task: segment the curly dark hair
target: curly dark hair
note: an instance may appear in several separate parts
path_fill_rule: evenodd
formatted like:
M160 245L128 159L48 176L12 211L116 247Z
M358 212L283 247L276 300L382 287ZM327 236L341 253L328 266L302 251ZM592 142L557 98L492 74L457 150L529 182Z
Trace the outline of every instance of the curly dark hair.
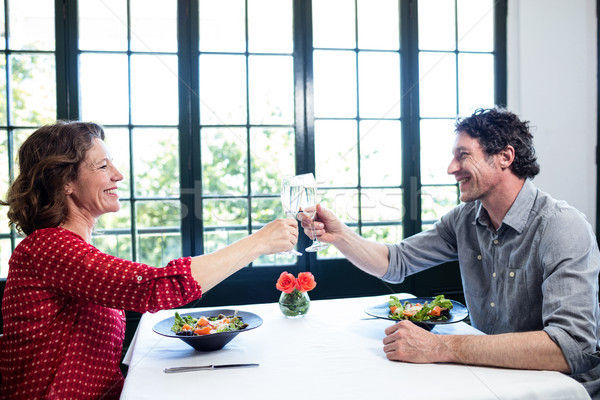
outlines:
M65 221L68 212L65 191L65 185L77 178L79 166L85 158L86 154L92 147L94 138L105 139L104 130L99 124L74 121L57 121L56 123L39 128L28 137L21 146L18 152L18 158L20 173L10 187L5 201L0 201L1 205L9 206L8 214L9 224L14 224L20 234L28 235L38 229L58 226Z
M539 173L540 169L533 143L533 137L529 130L529 122L520 120L514 113L501 108L481 109L475 111L471 116L459 119L455 122L455 132L464 132L473 138L478 139L486 155L491 156L497 154L509 145L515 149L515 157L511 167L512 172L520 178L533 178Z

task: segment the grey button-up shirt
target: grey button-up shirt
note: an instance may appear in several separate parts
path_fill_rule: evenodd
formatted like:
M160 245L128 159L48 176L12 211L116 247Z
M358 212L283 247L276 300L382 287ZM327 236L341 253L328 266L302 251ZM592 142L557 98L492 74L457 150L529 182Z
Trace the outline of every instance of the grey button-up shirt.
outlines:
M488 334L544 330L561 348L571 369L573 377L583 382L591 395L600 388L600 363L598 341L600 334L600 311L598 302L600 255L593 230L583 214L562 201L558 201L536 188L530 180L527 180L497 231L493 228L487 212L478 201L460 204L439 220L432 229L410 237L395 245L388 245L390 260L388 270L383 279L390 282L402 282L406 276L448 261L459 261L465 297L473 326Z

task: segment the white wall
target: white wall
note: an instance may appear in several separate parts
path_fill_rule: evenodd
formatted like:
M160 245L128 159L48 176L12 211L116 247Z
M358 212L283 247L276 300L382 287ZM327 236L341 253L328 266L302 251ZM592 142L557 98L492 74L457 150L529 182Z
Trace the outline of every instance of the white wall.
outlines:
M530 122L541 171L534 181L536 185L556 198L564 200L584 213L595 228L597 193L596 180L597 112L597 51L596 34L597 24L595 0L508 0L507 52L508 56L508 108Z

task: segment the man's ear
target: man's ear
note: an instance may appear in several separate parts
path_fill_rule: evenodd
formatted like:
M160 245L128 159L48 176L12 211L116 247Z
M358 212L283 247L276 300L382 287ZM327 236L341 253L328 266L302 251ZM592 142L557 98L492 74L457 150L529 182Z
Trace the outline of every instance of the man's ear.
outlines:
M505 169L509 167L514 161L515 154L515 150L513 146L509 145L508 145L498 153L498 157L499 163L502 169Z

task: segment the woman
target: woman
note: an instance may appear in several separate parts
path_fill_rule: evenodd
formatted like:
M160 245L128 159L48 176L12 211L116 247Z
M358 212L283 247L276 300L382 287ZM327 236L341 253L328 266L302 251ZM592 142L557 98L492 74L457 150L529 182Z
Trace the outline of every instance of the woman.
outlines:
M124 382L119 366L125 329L124 309L140 312L154 312L187 304L261 255L292 249L297 240L297 222L293 219L274 220L253 234L212 254L173 260L164 268L156 268L104 254L90 244L93 229L98 217L105 213L119 211L117 187L123 177L113 164L104 142L104 133L101 126L91 123L61 121L37 130L24 142L19 151L20 174L10 188L6 201L0 203L9 206L8 216L19 232L26 236L12 254L2 306L4 334L0 339L0 398L97 399L118 398Z

